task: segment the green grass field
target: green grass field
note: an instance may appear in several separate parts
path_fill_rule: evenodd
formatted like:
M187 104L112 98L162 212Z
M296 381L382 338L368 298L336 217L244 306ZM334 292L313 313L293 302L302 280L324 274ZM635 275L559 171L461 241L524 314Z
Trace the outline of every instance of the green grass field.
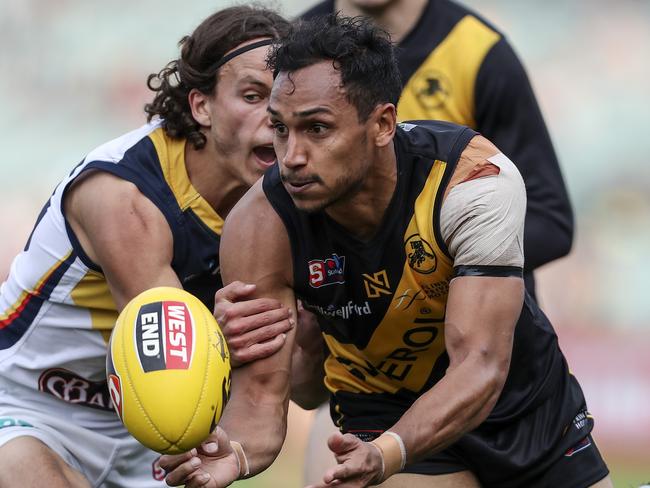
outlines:
M236 482L233 486L240 488L274 488L278 487L287 488L304 488L301 482L302 460L297 460L292 464L289 459L279 459L278 463L262 474L252 479ZM611 475L615 488L636 488L650 482L650 454L649 460L646 466L638 464L634 465L623 462L610 463Z

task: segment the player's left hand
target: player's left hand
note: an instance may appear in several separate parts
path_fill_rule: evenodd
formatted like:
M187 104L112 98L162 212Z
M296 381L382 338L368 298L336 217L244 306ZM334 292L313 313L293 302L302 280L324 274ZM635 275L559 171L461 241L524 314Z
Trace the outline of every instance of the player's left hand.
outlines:
M321 483L308 486L307 488L326 488L334 486L341 488L361 488L378 484L382 481L383 473L383 464L382 455L378 447L370 443L362 441L352 434L345 434L335 433L328 440L328 446L339 464L326 472Z

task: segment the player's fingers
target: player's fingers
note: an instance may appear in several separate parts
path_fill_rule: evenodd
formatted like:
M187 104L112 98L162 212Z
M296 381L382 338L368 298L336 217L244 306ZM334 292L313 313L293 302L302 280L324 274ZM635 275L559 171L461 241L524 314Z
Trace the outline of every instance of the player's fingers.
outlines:
M265 342L250 345L250 346L237 350L236 355L231 349L231 364L235 367L252 361L270 356L276 352L282 347L286 340L286 333L282 333Z
M238 336L254 330L267 327L284 321L288 321L292 327L296 322L290 309L283 307L257 311L253 313L250 309L245 311L245 315L233 310L229 310L227 314L230 318L222 327L222 330L227 329L229 336Z
M230 328L226 336L229 348L234 350L241 349L270 340L280 334L288 332L295 325L295 321L290 318L275 320L267 324L251 328L250 323L242 325L238 323L237 328Z
M196 448L189 451L181 454L175 455L162 455L159 459L159 463L161 468L167 472L171 471L181 464L189 460L197 455Z
M201 462L199 458L193 455L189 460L178 465L170 471L169 471L165 478L166 483L170 486L177 486L182 485L201 467ZM164 470L165 465L161 459L160 463Z
M269 298L257 298L255 299L243 300L232 303L222 301L216 307L222 309L222 314L225 319L254 316L268 311L280 309L288 313L288 309L278 300Z
M215 488L218 486L214 481L212 477L206 473L201 471L195 474L188 480L186 480L185 488Z
M336 482L340 483L348 478L353 474L348 464L344 463L345 464L340 464L335 467L329 469L325 474L323 478L323 481L330 485Z
M240 281L235 281L219 289L215 294L215 301L224 300L231 302L250 295L255 289L255 284L248 283L244 283Z

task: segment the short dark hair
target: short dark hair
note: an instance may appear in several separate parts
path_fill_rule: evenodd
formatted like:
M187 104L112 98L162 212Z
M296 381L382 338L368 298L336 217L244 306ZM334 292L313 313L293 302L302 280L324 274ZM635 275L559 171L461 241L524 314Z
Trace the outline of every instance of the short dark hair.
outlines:
M345 17L338 14L331 14L300 21L294 24L289 34L276 44L269 57L268 62L276 77L279 72L292 72L312 65L325 60L332 60L334 67L341 73L341 79L348 101L356 107L360 122L364 122L377 105L383 103L397 104L402 88L400 76L390 36L383 30L373 25L370 20L363 17Z
M197 150L205 146L206 138L200 131L200 126L192 116L187 94L194 88L207 95L213 94L216 86L218 68L213 68L224 54L241 44L252 39L268 37L278 39L289 31L289 23L274 11L256 6L235 6L218 11L203 21L191 35L183 37L179 43L181 50L180 58L170 62L160 72L149 75L147 79L147 85L155 94L153 101L145 105L144 109L150 122L155 115L163 118L163 126L168 135L175 138L186 138Z

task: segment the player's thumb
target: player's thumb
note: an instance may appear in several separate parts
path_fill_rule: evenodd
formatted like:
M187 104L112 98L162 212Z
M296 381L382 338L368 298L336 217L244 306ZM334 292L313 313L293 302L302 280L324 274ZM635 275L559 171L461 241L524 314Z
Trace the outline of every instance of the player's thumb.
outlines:
M361 441L355 436L351 434L346 434L336 433L329 437L328 442L328 446L334 454L343 454L352 449Z
M222 428L217 426L213 432L205 439L198 449L200 453L210 456L223 456L230 447L229 439L226 433Z
M215 303L224 300L230 302L234 302L251 294L255 289L255 284L248 283L244 283L240 281L234 281L215 292Z

